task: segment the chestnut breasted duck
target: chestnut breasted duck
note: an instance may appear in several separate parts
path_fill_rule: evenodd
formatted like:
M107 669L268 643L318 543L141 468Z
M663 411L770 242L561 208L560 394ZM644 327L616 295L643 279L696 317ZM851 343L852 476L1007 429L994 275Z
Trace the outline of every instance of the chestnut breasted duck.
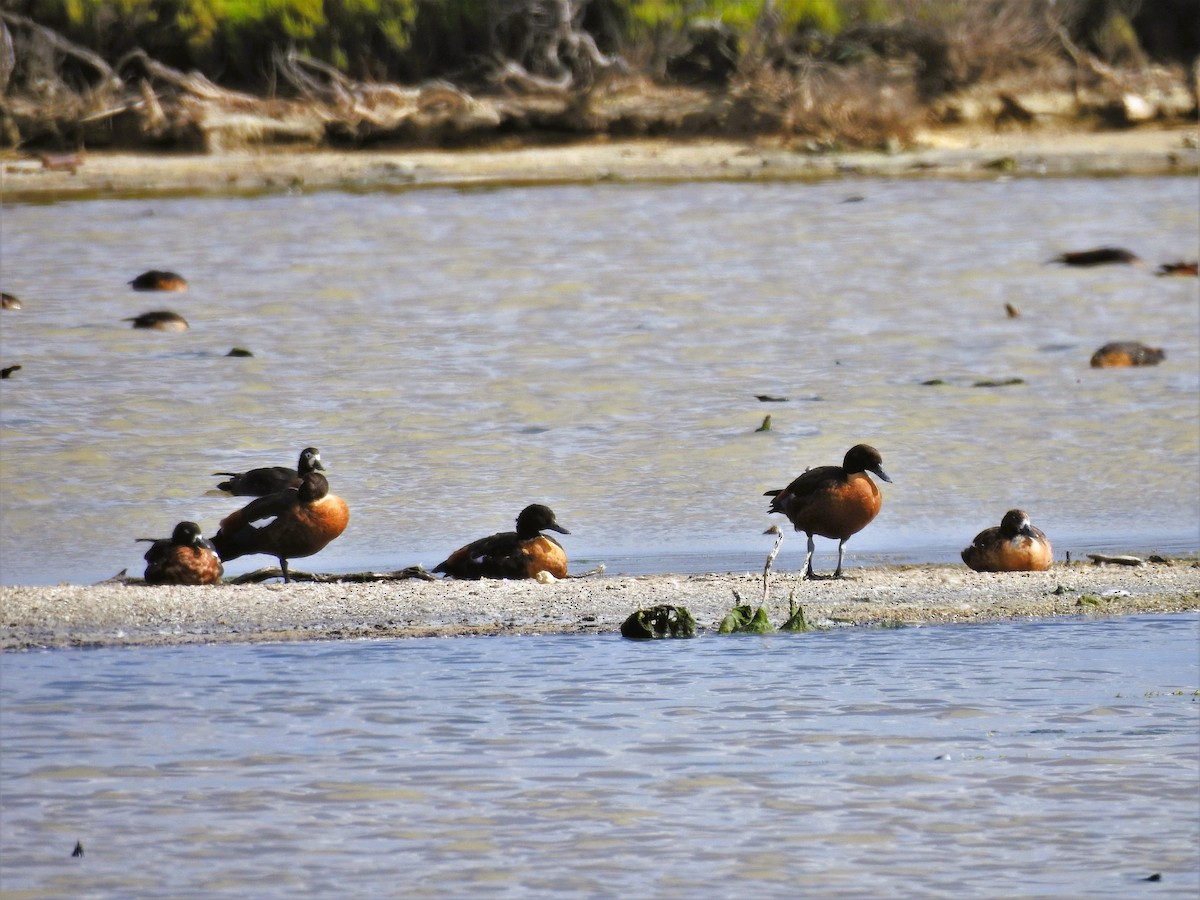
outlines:
M219 483L216 488L235 496L249 496L260 497L293 487L298 487L304 474L314 471L325 471L318 448L307 447L301 451L296 468L292 469L282 466L262 467L249 470L243 473L225 472L214 472L213 476L226 476L229 480Z
M189 326L186 320L178 314L171 311L152 311L133 317L123 319L122 321L132 321L134 329L151 329L163 331L183 331L188 330Z
M1028 515L1020 509L1012 509L1005 514L999 527L990 527L980 532L969 547L962 550L962 559L973 570L983 572L1043 571L1051 567L1053 556L1051 544L1043 532L1030 524Z
M892 482L883 470L881 454L870 445L858 444L848 450L841 466L822 466L807 470L784 489L767 491L764 495L773 497L768 512L784 514L792 523L796 531L804 531L808 536L804 578L818 578L812 567L815 535L839 540L837 567L831 577L842 577L845 542L872 521L880 511L882 499L879 489L866 473L874 473L884 481Z
M144 558L147 563L144 577L147 584L156 585L202 585L219 583L223 574L223 566L211 542L203 538L200 527L194 522L186 521L177 524L170 539L137 539L141 541L153 541Z
M349 510L345 500L329 492L329 484L324 475L314 471L304 475L299 486L257 498L221 521L219 530L212 538L212 542L222 560L229 561L244 555L269 554L278 558L285 583L289 581L288 560L314 555L345 531L349 520ZM256 528L250 523L273 518L271 522Z
M1165 350L1158 348L1153 348L1136 341L1120 341L1109 343L1098 349L1090 359L1090 366L1094 368L1147 366L1156 365L1165 358Z
M188 282L182 276L175 272L158 270L150 270L141 274L127 283L136 291L167 291L182 292L188 290Z
M543 504L533 504L526 507L516 519L516 532L503 532L479 539L457 550L432 570L460 580L485 578L512 579L534 578L542 571L546 571L556 578L566 578L568 563L564 549L554 538L541 534L544 529L566 534L571 532L558 524L554 512Z

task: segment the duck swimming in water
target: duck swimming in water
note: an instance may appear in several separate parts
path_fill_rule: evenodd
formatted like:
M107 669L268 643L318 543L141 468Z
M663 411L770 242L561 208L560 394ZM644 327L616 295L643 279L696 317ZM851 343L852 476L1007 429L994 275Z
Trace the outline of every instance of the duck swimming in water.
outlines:
M183 292L188 290L189 284L180 274L170 271L150 270L139 275L128 283L135 291L166 291Z
M1090 267L1109 264L1142 265L1143 261L1132 251L1119 247L1106 246L1082 251L1065 252L1049 261L1075 267Z
M1143 366L1153 366L1165 359L1165 350L1149 347L1139 342L1129 341L1120 341L1107 344L1097 350L1090 359L1090 366L1094 368Z
M177 332L188 330L189 326L187 322L182 316L170 311L151 311L138 316L124 319L121 321L132 321L134 329L148 329Z

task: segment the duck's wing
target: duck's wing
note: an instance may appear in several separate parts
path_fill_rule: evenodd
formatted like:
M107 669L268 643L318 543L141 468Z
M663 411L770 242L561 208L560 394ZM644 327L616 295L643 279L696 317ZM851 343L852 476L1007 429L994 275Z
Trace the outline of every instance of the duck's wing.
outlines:
M452 577L477 579L483 577L500 578L521 577L523 573L523 561L519 551L519 540L516 532L501 532L475 541L458 549L432 570Z
M220 522L220 530L228 534L234 532L251 523L278 516L300 505L299 492L297 488L290 488L258 498L228 516Z
M841 479L844 471L841 466L820 466L806 471L795 479L784 489L766 493L773 498L768 511L787 515L806 506L817 495L831 484Z
M297 470L280 466L255 468L244 473L217 472L213 475L228 476L230 480L217 484L218 489L239 496L248 496L261 497L298 486L301 480Z

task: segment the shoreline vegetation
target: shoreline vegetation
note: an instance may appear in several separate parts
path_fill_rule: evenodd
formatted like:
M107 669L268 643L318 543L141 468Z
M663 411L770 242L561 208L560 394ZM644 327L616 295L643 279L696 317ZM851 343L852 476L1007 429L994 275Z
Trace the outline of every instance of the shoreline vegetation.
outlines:
M1200 563L1193 559L1154 559L1143 564L1059 563L1047 572L979 573L954 565L895 565L849 570L844 579L804 581L795 572L773 572L765 598L762 573L575 577L557 581L469 581L390 578L364 583L340 581L154 587L120 581L89 585L0 587L0 651L90 647L537 634L615 634L634 611L662 605L687 607L702 633L713 633L735 605L762 606L775 629L788 620L793 600L813 628L853 626L900 627L941 624L966 624L1058 617L1193 612L1200 610Z
M362 4L132 0L115 6L94 0L15 0L0 12L0 149L6 201L217 192L246 193L335 188L353 190L627 180L796 179L913 175L968 177L1194 173L1199 159L1195 129L1200 105L1200 37L1194 34L1195 1L1015 0L958 4L918 0L698 0L688 3L665 0L363 0Z

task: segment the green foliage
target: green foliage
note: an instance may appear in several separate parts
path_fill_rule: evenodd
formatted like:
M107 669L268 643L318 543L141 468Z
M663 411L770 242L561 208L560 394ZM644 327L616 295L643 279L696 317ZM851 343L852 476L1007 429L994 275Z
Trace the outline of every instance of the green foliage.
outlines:
M797 604L792 600L790 604L790 615L786 622L779 629L785 632L804 632L812 630L816 630L816 628L807 622L803 608Z
M746 603L734 607L722 620L718 628L718 634L747 633L762 634L769 633L775 630L771 624L766 612L761 606L756 610Z
M272 50L291 47L330 62L352 73L385 75L389 62L410 46L419 8L429 5L453 7L464 12L481 7L485 0L460 0L444 4L426 0L29 0L24 6L35 20L64 32L67 37L114 61L136 46L171 64L223 73L223 80L260 81Z
M639 640L674 638L694 638L696 634L696 622L689 610L685 607L665 604L638 610L632 614L622 623L620 631L625 638Z

